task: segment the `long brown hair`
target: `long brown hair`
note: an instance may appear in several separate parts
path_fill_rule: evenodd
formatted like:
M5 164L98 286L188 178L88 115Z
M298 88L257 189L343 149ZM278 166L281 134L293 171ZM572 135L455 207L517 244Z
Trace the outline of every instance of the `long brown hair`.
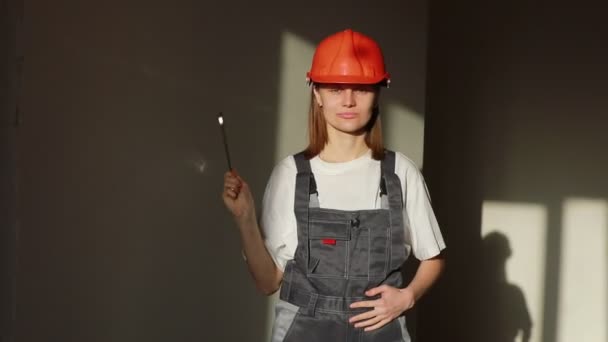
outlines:
M327 128L322 109L317 102L314 95L312 85L311 90L308 124L308 134L309 138L308 147L303 151L306 158L310 159L318 155L323 149L328 142ZM365 138L366 145L372 150L372 159L380 160L384 158L384 148L381 124L379 113L379 106L375 105L372 111L372 115L368 123L365 128L366 131Z

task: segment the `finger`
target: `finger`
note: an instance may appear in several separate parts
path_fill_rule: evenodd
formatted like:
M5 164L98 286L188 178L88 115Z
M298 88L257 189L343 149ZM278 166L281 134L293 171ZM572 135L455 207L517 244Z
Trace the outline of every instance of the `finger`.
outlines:
M237 176L236 179L239 184L240 187L243 187L247 185L247 183L239 176Z
M351 323L357 322L362 320L371 318L377 316L377 312L374 310L372 310L367 312L351 317L349 320L350 324Z
M381 285L381 286L373 288L365 292L366 295L369 296L374 296L378 294L382 293L388 290L390 288L386 285Z
M237 193L236 189L228 188L230 189L225 189L224 194L228 197L232 199L236 199L238 196L238 191Z
M224 178L225 180L230 179L236 179L237 177L230 171L229 171L224 174Z
M224 182L229 182L240 183L239 179L235 177L231 176L228 176L224 178Z
M361 328L375 325L376 324L383 320L384 318L380 316L376 316L372 318L362 322L360 322L354 325L355 328Z
M227 188L233 188L240 189L241 187L241 183L235 180L229 180L224 182L224 187Z
M375 330L385 325L391 321L390 319L384 319L382 320L376 324L372 326L365 328L364 331L370 331Z
M243 184L243 181L238 178L230 176L227 176L224 180L225 187L229 187L242 188Z
M230 177L226 177L224 181L227 182L236 183L240 183L244 182L237 177L235 177L229 176Z
M379 304L378 300L372 300L368 301L361 301L353 303L350 306L350 308L357 308L374 307L378 305Z
M224 193L225 193L231 196L236 196L240 193L239 189L237 189L233 187L229 187L224 189Z

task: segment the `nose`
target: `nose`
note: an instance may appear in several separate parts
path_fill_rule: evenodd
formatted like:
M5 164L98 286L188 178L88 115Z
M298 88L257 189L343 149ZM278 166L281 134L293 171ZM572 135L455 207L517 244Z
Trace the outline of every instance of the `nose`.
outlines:
M343 93L342 102L343 106L348 107L352 107L356 105L354 93L352 89L346 88L348 89L344 89Z

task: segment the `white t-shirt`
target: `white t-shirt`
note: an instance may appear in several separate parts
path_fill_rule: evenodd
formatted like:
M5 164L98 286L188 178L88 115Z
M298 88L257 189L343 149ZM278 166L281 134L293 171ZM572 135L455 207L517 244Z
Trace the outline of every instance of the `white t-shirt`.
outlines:
M323 161L317 156L310 160L311 168L317 184L319 207L344 210L377 209L381 207L380 195L381 163L371 157L371 150L364 155L354 160L341 163L331 163ZM266 247L277 266L283 272L287 261L293 259L297 243L297 226L294 208L295 186L297 170L293 156L289 156L276 165L267 184L263 199L261 223ZM432 208L424 179L416 165L403 154L396 152L395 171L401 182L405 206L404 212L405 231L406 246L411 246L414 256L420 260L428 259L437 255L446 247Z

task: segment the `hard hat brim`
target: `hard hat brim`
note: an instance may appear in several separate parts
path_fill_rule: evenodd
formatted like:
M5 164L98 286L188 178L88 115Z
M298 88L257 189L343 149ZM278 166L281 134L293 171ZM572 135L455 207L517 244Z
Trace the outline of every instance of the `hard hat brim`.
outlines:
M390 82L390 75L387 73L374 77L357 76L347 75L314 75L309 72L306 77L313 83L338 84L376 84L384 82Z

